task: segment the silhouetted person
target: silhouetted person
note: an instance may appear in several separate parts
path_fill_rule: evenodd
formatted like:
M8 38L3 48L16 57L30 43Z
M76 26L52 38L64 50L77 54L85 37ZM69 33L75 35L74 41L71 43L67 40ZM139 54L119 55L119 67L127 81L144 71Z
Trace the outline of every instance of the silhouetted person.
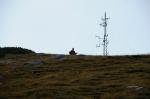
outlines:
M74 50L74 48L72 48L72 50L68 53L71 55L76 55L77 54Z

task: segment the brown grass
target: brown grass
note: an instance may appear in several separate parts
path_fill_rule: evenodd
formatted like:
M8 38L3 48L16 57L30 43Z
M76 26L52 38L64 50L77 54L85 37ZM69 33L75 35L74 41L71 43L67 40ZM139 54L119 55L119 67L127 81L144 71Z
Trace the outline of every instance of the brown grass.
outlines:
M27 54L25 55L8 55L4 58L0 60L0 75L3 79L0 78L0 99L149 99L150 97L150 56L146 55L124 56L111 56L107 57L99 56L66 56L61 59L56 59L54 55L43 55ZM44 63L41 65L31 65L25 63L36 60ZM142 87L139 91L134 88L128 88L128 86L137 86ZM7 61L7 63L2 63L2 61Z

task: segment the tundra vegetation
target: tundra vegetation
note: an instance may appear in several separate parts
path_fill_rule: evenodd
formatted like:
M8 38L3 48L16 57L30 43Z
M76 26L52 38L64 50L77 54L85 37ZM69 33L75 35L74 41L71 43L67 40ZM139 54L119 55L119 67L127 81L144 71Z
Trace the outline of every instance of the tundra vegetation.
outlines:
M4 58L0 58L0 99L150 99L150 55L143 55L121 56L106 56L108 57L100 56L91 56L77 55L73 56L65 55L61 55L61 58L58 58L59 55L47 54L37 54L33 53L23 54L13 54L7 53Z

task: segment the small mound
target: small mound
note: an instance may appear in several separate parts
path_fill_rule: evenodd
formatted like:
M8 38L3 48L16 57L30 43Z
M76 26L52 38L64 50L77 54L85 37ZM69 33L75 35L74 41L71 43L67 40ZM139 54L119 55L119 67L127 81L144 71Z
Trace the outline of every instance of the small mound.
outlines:
M0 56L4 56L6 54L27 54L36 53L34 51L27 49L19 47L3 47L5 48L0 48Z

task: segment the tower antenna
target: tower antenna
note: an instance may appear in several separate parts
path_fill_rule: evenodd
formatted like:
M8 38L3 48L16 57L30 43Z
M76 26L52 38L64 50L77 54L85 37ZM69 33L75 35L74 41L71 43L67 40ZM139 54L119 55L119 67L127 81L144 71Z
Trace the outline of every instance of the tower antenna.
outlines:
M102 19L102 24L101 22L100 26L104 27L104 33L103 38L100 38L100 36L96 36L99 38L97 39L103 39L102 42L102 44L99 43L99 45L103 45L103 56L107 56L108 54L108 42L109 44L108 40L107 27L107 22L109 18L107 18L106 13L105 11L104 17L102 17L101 21ZM99 47L101 46L96 46Z

